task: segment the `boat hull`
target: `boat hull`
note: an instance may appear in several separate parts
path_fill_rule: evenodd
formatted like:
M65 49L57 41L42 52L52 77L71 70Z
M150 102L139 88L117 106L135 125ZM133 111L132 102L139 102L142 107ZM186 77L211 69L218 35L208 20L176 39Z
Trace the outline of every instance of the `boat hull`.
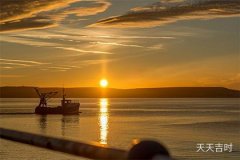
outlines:
M67 115L72 114L79 114L79 109L80 105L79 104L77 105L66 106L62 107L64 106L52 107L39 107L39 106L35 108L35 113L38 114L44 115L49 114L62 114L66 115L69 114Z

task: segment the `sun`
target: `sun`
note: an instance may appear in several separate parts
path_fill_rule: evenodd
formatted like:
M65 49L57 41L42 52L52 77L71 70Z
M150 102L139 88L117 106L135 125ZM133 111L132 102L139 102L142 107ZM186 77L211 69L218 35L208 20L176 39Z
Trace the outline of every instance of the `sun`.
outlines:
M108 85L108 81L105 79L101 79L99 83L102 88L106 88Z

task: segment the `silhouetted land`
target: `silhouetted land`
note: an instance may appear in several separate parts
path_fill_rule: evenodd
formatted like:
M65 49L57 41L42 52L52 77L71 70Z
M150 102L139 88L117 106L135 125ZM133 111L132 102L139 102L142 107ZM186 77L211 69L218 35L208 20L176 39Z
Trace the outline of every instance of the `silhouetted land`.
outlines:
M229 89L221 87L180 87L158 88L148 88L126 89L114 89L110 88L106 89L90 87L85 87L81 88L65 88L65 90L67 97L76 98L97 98L101 97L114 98L240 98L240 91L236 90ZM33 87L0 87L0 98L36 98L38 97ZM43 92L58 91L58 93L55 97L62 97L62 88L40 88L40 91Z

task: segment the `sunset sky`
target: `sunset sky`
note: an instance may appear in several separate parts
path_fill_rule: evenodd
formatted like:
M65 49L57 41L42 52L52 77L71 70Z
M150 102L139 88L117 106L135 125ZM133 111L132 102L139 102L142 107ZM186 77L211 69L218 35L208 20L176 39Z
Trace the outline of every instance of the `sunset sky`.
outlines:
M99 80L105 78L109 81L109 87L116 88L167 87L184 86L221 86L240 90L240 74L239 70L240 54L239 44L240 40L240 18L240 0L234 0L20 0L1 0L0 27L0 86L20 86L61 87L95 87L99 85Z

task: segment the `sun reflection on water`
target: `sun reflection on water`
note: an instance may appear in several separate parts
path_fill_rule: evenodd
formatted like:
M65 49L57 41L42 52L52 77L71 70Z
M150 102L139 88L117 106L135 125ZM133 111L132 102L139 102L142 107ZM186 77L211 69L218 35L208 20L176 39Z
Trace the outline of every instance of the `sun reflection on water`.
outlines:
M108 110L108 99L106 98L101 98L100 101L100 105L99 118L100 134L100 144L107 144L108 128L109 123L108 120L109 113Z

